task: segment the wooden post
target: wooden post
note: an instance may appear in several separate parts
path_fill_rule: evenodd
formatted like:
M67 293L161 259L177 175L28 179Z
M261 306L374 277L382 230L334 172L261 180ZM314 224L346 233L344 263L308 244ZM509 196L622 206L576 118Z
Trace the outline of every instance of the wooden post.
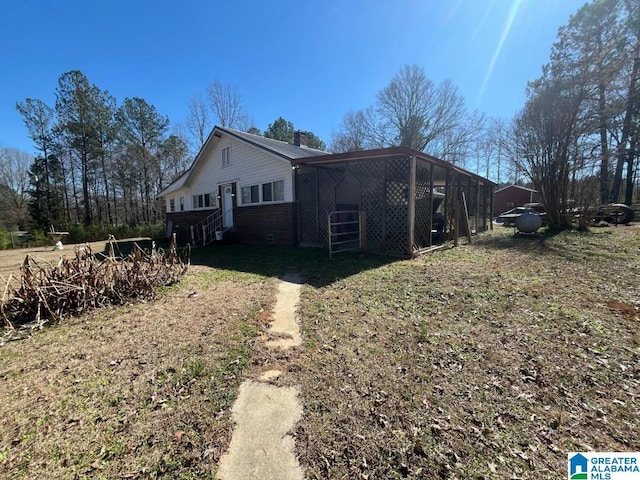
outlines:
M475 226L476 234L480 233L479 232L479 220L478 220L480 212L480 183L478 179L476 179L476 203L475 222ZM485 230L484 226L484 220L485 216L483 213L483 231Z
M416 185L416 165L417 161L415 156L410 156L410 161L409 195L408 214L408 232L409 236L408 243L408 254L413 258L415 229L415 219Z
M434 168L433 163L430 163L429 180L430 195L429 216L430 220L428 230L429 228L428 246L430 247L432 246L433 226L433 214L434 216L433 208L434 200L433 196L434 192L433 183L433 170Z
M494 199L493 200L494 194L494 187L490 186L492 187L487 187L490 200L490 210L489 214L490 222L489 220L490 228L492 231L493 229L493 213L494 203L493 205ZM486 192L485 195L487 194Z
M449 201L451 198L451 205L454 206L454 200L451 196L450 181L450 172L447 168L445 178L445 189L444 208L444 212L445 222L443 234L446 240L450 240L451 238L450 220L449 217L452 213L449 205Z
M460 205L459 199L460 195L460 188L459 175L456 182L456 186L454 194L454 245L456 248L459 244L459 227Z
M360 224L359 226L360 230L361 246L360 244L361 249L366 250L367 242L367 232L366 215L366 211L362 210L361 212L360 210Z
M469 216L468 207L466 199L465 193L463 190L462 195L462 199L464 214L464 224L466 228L468 242L471 243L472 239L471 232L471 228L469 220Z

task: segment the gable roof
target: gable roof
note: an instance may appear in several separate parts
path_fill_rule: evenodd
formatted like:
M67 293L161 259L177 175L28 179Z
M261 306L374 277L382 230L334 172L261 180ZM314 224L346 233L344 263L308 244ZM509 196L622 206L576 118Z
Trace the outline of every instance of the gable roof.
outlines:
M279 156L288 160L292 160L305 157L309 157L328 154L327 152L306 147L301 147L277 140L232 129L219 127L215 127L214 129L228 134L247 143Z
M534 193L538 193L538 191L534 189L532 189L518 185L514 184L498 189L493 193L498 193L507 189L514 188L516 188L525 191Z
M218 139L223 134L233 137L247 144L281 158L287 161L292 161L296 159L321 155L327 155L325 151L290 144L286 142L268 138L229 128L223 127L215 126L207 138L207 139L196 156L194 161L187 171L181 176L158 193L157 198L183 187L193 176L197 166L204 161L204 152L217 136Z

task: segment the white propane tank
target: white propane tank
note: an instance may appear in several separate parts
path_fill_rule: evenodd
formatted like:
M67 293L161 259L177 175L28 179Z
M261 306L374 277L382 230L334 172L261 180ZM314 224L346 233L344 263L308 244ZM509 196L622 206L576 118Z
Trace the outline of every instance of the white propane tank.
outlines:
M542 220L539 214L535 212L530 211L523 213L515 219L515 226L518 231L522 233L533 233L537 231L542 225Z

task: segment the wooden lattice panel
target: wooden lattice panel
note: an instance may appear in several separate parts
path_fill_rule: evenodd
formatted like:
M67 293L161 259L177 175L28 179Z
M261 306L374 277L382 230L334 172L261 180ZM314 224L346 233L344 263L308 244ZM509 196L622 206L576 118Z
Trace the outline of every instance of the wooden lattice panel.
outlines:
M430 173L429 165L424 162L418 162L416 166L416 202L415 209L414 238L413 243L415 248L423 248L431 245L432 211Z
M335 211L335 188L338 182L344 173L344 170L338 170L323 168L318 169L318 187L319 191L318 204L318 215L320 220L318 226L318 239L322 245L328 244L328 217L331 212Z
M386 184L385 191L386 195L385 216L385 229L384 250L390 253L407 254L409 236L408 227L409 183L410 174L409 163L408 157L401 159L387 159L385 167L385 178Z
M361 179L362 187L362 202L361 209L366 212L366 227L367 249L374 251L384 251L385 216L384 199L385 198L384 179L384 161L380 160L371 160L373 161L352 163L349 167L351 172L357 177Z
M312 245L316 245L320 244L318 237L318 221L316 209L317 199L317 169L313 167L302 167L297 170L296 184L299 214L299 242L303 244Z

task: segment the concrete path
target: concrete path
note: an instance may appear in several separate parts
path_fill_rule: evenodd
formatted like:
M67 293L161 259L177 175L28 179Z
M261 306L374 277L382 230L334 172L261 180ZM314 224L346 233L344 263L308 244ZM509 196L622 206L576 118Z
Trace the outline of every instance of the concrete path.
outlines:
M268 370L261 375L258 381L247 380L240 386L239 395L232 409L232 417L236 425L228 451L220 458L218 474L219 480L302 480L304 476L303 471L295 457L293 437L288 433L302 415L302 408L298 400L298 390L293 387L279 387L266 383L284 374L278 370ZM289 272L279 283L271 328L271 332L285 334L287 338L266 342L268 346L284 350L301 344L301 336L295 313L299 299L302 282L299 275Z
M270 326L271 332L292 337L269 341L265 344L272 348L279 348L285 350L291 347L301 345L301 337L298 322L297 324L295 313L299 299L302 285L302 281L299 275L294 273L287 273L280 282L273 313L273 321Z

